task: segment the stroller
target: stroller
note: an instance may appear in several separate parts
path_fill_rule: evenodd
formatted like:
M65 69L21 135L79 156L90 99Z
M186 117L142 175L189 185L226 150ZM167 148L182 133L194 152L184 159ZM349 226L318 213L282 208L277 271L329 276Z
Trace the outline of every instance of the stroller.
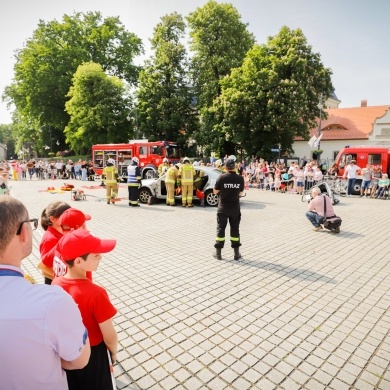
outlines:
M304 202L310 202L312 189L315 187L319 187L321 191L321 193L325 193L326 194L331 198L333 206L339 203L340 201L337 194L332 189L328 182L324 181L321 181L303 192L302 199L300 199Z

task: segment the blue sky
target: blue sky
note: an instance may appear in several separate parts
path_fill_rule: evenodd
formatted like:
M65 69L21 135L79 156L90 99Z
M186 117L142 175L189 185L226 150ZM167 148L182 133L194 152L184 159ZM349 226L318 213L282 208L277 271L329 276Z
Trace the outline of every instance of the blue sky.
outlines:
M336 95L341 101L340 107L359 107L362 99L367 99L369 105L390 105L390 52L389 48L390 24L388 19L390 14L390 1L386 0L233 0L228 2L235 6L258 43L266 43L267 37L276 35L284 24L292 29L301 28L314 52L320 53L323 64L333 70L332 79ZM22 48L27 39L30 38L39 21L61 20L64 14L70 15L77 12L99 11L105 16L118 16L127 29L140 37L143 41L146 53L145 57L136 60L139 64L150 55L149 40L153 33L153 29L162 16L175 11L185 16L207 2L206 0L66 0L59 1L46 0L11 0L2 10L0 17L1 56L0 89L2 94L5 86L10 84L13 78L14 50ZM11 113L1 101L0 106L0 124L11 123Z

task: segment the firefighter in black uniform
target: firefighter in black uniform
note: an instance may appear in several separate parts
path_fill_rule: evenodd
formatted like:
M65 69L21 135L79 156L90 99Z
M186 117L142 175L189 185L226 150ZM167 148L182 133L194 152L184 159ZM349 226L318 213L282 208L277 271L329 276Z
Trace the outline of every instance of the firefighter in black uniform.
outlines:
M244 178L236 173L235 159L227 159L225 165L226 173L221 175L217 180L214 189L214 193L219 195L219 201L217 213L217 234L215 246L216 251L213 257L219 260L222 260L221 251L224 246L225 240L225 231L228 221L230 225L230 236L231 246L234 250L234 260L238 260L242 257L238 249L241 245L240 241L239 228L241 217L239 198L243 193L244 189Z

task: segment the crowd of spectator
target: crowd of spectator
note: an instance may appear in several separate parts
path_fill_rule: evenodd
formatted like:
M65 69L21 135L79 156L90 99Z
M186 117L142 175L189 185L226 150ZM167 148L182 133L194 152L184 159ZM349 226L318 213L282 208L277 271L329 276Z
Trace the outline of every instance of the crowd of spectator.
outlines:
M310 161L305 161L301 166L298 162L292 161L288 166L283 162L279 163L275 162L271 162L261 159L253 159L248 163L241 161L238 165L238 173L244 176L246 189L253 188L261 190L268 190L277 192L302 194L304 190L308 189L324 179L324 174L331 174L330 170L326 170L314 160ZM338 175L336 170L335 175Z
M73 179L85 181L90 180L94 180L95 176L95 173L93 169L93 165L91 161L81 160L81 159L76 162L69 160L66 163L64 160L52 161L41 159L37 160L31 159L27 161L23 160L17 160L12 162L12 163L5 161L1 165L10 173L12 180L32 180L34 176L40 180L51 179L49 180L62 179Z
M237 169L239 174L244 176L246 189L254 188L261 190L268 190L276 192L300 194L326 179L330 184L337 179L348 180L348 176L339 176L339 169L335 163L329 167L314 160L307 161L303 159L301 165L296 161L291 161L288 166L283 162L269 162L263 159L252 158L249 162L243 160L237 164ZM368 164L367 167L362 169L357 166L357 171L363 178L360 196L364 196L374 198L384 198L385 192L389 190L388 175L379 168L381 167ZM207 165L212 165L220 168L219 162L223 162L224 158L220 160L212 161ZM352 188L348 194L353 192Z

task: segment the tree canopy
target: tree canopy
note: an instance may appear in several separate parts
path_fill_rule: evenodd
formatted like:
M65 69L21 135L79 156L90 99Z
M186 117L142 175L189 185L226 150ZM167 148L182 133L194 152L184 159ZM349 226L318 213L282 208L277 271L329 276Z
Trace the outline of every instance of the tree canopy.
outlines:
M131 102L129 98L125 98L126 94L124 82L114 76L108 76L103 70L100 64L96 64L91 62L79 66L73 79L73 84L67 96L71 99L66 104L66 111L70 116L70 120L65 128L66 141L70 146L71 149L79 153L89 150L92 144L103 143L126 143L131 138L129 129L130 125L127 119Z
M135 34L127 32L117 16L103 19L99 12L89 12L85 14L77 13L71 16L65 15L60 23L55 20L47 22L41 20L32 37L28 39L24 47L16 52L16 63L14 67L14 82L5 89L4 98L15 105L17 117L20 124L20 136L26 138L28 134L23 135L23 129L32 127L37 129L43 125L50 125L57 139L63 138L62 133L69 120L69 115L64 109L73 75L80 64L92 61L100 64L103 70L108 74L122 78L131 85L135 85L138 77L139 68L133 64L134 58L142 52L142 42ZM36 137L40 136L38 131Z
M309 129L315 126L315 119L318 115L318 105L320 96L326 99L333 89L331 81L331 71L323 66L319 54L314 52L300 29L292 30L284 26L275 37L270 37L266 45L255 45L247 54L242 66L233 70L231 74L225 77L221 82L222 93L214 102L213 109L219 120L215 128L223 134L225 138L237 144L249 154L259 154L269 157L271 149L281 145L282 149L291 151L295 136L307 137Z
M284 26L276 36L269 37L266 44L255 44L255 39L234 6L211 0L184 18L176 12L163 16L154 29L151 44L153 53L142 68L134 64L134 58L143 52L141 40L134 34L126 31L118 17L103 18L99 12L77 13L71 16L65 15L61 21L40 22L25 46L15 53L14 82L5 89L3 99L15 105L12 134L16 151L29 142L38 151L55 142L54 149L71 149L78 152L89 150L93 143L125 142L132 137L146 136L150 140L164 139L177 142L185 147L190 145L204 156L213 151L231 154L240 150L250 155L257 154L269 158L271 149L279 147L291 153L295 136L306 138L319 113L318 104L320 96L325 101L333 89L330 70L322 64L320 54L314 52L300 29L292 30ZM190 57L183 42L187 26L189 31Z
M200 144L221 147L222 140L218 132L214 132L215 118L209 109L212 105L215 98L219 96L221 92L220 80L230 73L231 69L241 66L246 53L254 43L254 37L247 29L247 24L243 23L237 9L230 4L221 3L211 0L187 16L190 32L190 48L193 53L191 64L191 74L199 112L201 120L201 129L196 135L196 139Z
M175 13L161 17L161 21L155 28L151 42L154 55L148 60L140 73L139 86L137 93L137 104L138 122L141 133L151 140L160 140L164 139L184 144L194 130L195 122L191 101L192 97L188 79L188 70L187 55L185 47L181 41L184 37L185 25L182 15Z

